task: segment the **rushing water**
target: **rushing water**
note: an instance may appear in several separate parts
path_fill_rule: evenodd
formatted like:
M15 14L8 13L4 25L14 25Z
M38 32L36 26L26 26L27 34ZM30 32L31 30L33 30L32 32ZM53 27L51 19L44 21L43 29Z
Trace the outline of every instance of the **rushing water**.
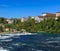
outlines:
M56 51L60 51L60 34L54 34L42 33L38 33L34 35L7 35L9 34L5 35L1 35L0 38L0 51ZM4 49L5 50L3 50L3 49Z

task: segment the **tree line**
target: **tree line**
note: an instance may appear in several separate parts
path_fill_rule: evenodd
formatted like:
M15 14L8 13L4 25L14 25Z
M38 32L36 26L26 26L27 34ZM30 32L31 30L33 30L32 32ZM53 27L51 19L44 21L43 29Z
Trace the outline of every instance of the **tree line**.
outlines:
M0 21L0 32L5 32L4 28L5 30L5 28L9 28L9 32L12 31L10 29L15 29L17 31L23 32L22 29L23 29L27 32L43 32L56 33L60 33L60 15L56 21L55 18L51 18L53 17L42 20L44 21L38 22L36 23L35 19L33 19L30 17L28 17L27 21L23 22L21 22L21 19L13 18L13 23L9 24L5 21L6 19L7 18L2 18L1 16ZM3 25L3 26L2 27L2 25Z

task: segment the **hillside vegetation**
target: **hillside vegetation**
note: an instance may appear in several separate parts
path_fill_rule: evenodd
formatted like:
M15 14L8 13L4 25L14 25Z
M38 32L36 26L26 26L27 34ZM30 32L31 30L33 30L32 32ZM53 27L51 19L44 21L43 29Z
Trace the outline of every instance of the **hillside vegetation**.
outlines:
M13 32L13 30L22 32L22 29L26 31L27 32L43 32L56 33L60 33L60 15L56 21L54 18L49 18L42 20L44 21L38 22L36 23L34 19L31 19L31 17L28 17L27 21L23 22L21 22L21 19L13 18L12 21L13 19L13 23L9 24L6 22L6 18L2 18L1 16L0 21L0 32L6 32L5 29L8 28L9 29L8 32Z

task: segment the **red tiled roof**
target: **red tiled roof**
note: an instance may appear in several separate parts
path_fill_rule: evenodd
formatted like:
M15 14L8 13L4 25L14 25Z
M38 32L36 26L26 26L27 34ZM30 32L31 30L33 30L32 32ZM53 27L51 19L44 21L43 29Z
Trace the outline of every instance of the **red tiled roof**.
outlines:
M56 14L48 14L45 16L39 16L37 17L42 18L45 17L43 18L50 17L56 17Z
M43 18L43 16L38 16L39 18Z
M44 17L56 17L56 14L48 14Z

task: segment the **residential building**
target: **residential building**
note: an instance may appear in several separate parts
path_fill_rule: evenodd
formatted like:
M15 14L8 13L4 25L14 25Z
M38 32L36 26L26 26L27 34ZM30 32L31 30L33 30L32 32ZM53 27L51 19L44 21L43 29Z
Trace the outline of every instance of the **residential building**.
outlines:
M8 31L9 31L9 28L6 28L3 30Z
M8 24L14 23L13 22L13 20L8 19L6 20Z
M24 16L22 19L21 17L21 22L25 22L26 20L26 18Z
M60 17L60 12L56 12L56 19L57 19L59 15Z
M58 17L59 15L60 17L60 12L56 12L56 14L48 13L42 13L41 16L39 16L35 17L35 21L38 22L40 22L45 19L53 17L53 18L57 19Z
M60 16L60 12L56 12L56 17Z
M35 21L36 23L42 21L43 20L43 16L37 16L36 18L35 16Z

